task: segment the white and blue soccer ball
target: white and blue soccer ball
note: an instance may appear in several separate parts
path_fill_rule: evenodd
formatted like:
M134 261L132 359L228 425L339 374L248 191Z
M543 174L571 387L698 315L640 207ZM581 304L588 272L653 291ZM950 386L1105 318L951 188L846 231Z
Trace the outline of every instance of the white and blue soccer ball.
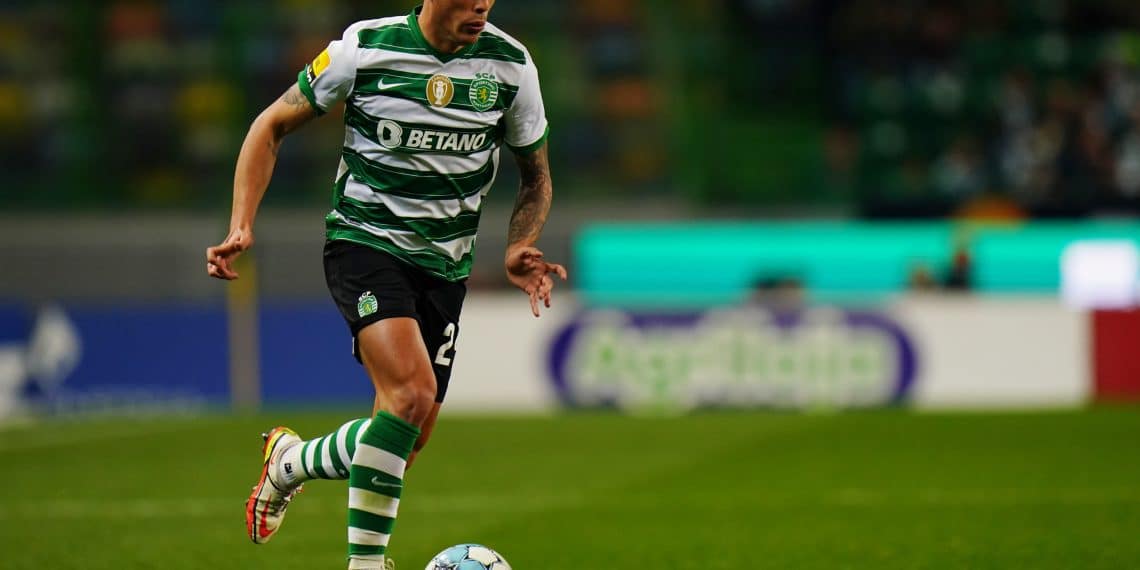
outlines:
M425 570L511 570L510 566L502 556L491 548L477 544L462 544L447 548L438 554L428 563Z

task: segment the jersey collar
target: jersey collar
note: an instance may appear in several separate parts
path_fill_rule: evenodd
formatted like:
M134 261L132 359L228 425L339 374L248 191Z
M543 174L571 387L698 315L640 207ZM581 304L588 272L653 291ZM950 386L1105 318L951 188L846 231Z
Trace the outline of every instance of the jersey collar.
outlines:
M422 5L415 8L408 17L408 24L415 39L428 53L444 63L463 56L467 54L473 50L475 44L469 45L454 53L445 53L438 50L427 41L423 34L418 21L418 17L422 9Z

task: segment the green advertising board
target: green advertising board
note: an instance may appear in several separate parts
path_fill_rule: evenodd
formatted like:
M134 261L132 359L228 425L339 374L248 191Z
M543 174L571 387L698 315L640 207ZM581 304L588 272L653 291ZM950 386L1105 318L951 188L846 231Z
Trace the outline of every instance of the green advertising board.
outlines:
M944 222L725 222L597 224L582 229L575 244L577 286L590 304L627 305L699 306L743 301L758 288L781 282L798 283L812 300L874 300L907 290L917 273L926 272L936 283L944 281L957 253L969 255L971 290L987 293L1056 294L1060 283L1060 257L1066 246L1081 240L1128 240L1140 246L1140 222L1122 221L972 225Z

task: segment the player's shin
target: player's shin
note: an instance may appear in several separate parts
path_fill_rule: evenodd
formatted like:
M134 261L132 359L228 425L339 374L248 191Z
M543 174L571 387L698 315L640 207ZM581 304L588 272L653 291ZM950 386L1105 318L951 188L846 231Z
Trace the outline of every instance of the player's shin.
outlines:
M349 500L348 533L350 568L381 568L396 518L403 487L403 480L408 458L420 433L418 427L381 410L363 433L352 457L349 478Z

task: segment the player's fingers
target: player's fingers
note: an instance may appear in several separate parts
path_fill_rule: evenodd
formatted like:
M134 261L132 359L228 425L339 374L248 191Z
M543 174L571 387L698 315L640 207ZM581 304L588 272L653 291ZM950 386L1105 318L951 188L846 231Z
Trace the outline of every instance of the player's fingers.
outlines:
M231 271L225 271L217 265L213 263L207 263L207 272L209 276L220 279L227 280L232 280L237 278L237 274Z
M548 263L548 272L553 272L557 274L562 280L566 280L568 276L567 272L563 265L560 264Z
M233 243L228 240L218 245L207 249L212 257L227 256L233 252Z
M217 269L220 275L224 275L229 268L229 256L219 252L217 248L213 248L212 255L207 258L207 263L214 265Z
M249 248L247 242L239 237L230 236L221 244L214 248L216 254L219 255L228 257L244 251Z
M536 317L540 317L538 302L538 295L537 291L532 291L529 295L530 303L532 314Z
M551 297L554 284L552 279L548 275L543 275L541 279L541 284L539 288L539 295L547 309L551 306Z
M218 257L212 262L217 269L217 270L220 277L227 280L232 280L237 278L238 274L231 268L230 263L231 259L227 257Z

